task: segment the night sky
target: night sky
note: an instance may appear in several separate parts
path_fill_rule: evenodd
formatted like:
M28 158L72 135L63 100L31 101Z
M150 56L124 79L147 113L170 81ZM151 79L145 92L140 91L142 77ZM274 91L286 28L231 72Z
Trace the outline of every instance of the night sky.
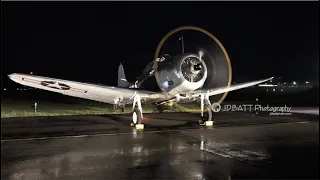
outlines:
M14 73L28 73L32 71L37 75L78 81L116 85L118 65L123 61L127 79L132 81L140 75L146 64L152 61L158 43L165 34L176 27L188 25L193 25L201 27L213 33L222 43L230 56L233 69L233 80L238 81L254 80L274 76L280 76L286 79L306 81L318 80L319 62L319 2L98 2L94 3L78 2L63 3L59 2L2 2L2 78L2 86L8 86L15 84L8 79L7 74ZM178 40L171 40L169 49L178 53L181 45ZM187 47L190 38L186 36L185 41Z

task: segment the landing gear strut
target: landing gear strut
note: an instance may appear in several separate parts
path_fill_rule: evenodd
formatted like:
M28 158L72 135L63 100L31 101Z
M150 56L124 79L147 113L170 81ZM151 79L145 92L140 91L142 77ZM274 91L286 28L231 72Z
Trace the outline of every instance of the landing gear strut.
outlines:
M208 94L201 94L200 99L201 97L201 120L199 120L199 124L202 125L209 126L213 126L212 116L211 105ZM204 107L206 107L206 111L204 113Z
M142 111L141 100L139 95L138 94L134 96L133 104L133 108L131 109L133 109L132 120L131 126L135 126L137 130L138 129L140 130L144 129L144 126L141 121L142 121L143 116ZM136 106L137 104L137 108Z

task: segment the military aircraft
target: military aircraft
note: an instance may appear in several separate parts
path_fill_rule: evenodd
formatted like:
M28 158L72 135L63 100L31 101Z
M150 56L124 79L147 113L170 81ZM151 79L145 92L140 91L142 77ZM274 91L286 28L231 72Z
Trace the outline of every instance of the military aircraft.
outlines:
M133 83L129 83L126 78L122 63L118 68L118 87L92 84L52 78L26 74L15 73L8 75L10 79L17 83L28 86L40 89L59 93L70 96L92 100L112 104L123 109L127 105L132 104L133 108L132 119L132 125L140 125L143 117L142 103L148 103L155 104L156 106L168 103L179 103L196 101L200 101L201 105L201 117L204 122L211 121L212 114L207 115L210 111L204 112L204 108L208 108L212 105L208 97L252 86L271 80L274 77L256 81L233 85L229 84L223 87L219 87L210 89L206 89L202 88L208 76L208 69L205 62L200 55L192 53L183 53L176 56L165 55L148 64L139 78ZM152 76L156 78L160 91L158 92L147 90L141 88L145 81Z

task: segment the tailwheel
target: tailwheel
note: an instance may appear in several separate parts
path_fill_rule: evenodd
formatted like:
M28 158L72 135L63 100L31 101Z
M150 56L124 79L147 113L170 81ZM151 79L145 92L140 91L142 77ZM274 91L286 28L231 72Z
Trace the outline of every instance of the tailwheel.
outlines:
M163 113L164 111L165 110L163 105L156 104L153 110L153 113Z

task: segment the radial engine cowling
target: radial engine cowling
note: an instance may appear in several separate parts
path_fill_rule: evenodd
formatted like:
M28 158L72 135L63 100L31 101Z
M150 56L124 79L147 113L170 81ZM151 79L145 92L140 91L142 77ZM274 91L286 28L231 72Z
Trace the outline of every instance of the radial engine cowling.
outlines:
M184 94L202 87L207 77L207 67L205 63L198 55L194 54L182 54L172 58L168 56L161 58L157 65L157 69L155 74L157 82L161 89L171 95Z

